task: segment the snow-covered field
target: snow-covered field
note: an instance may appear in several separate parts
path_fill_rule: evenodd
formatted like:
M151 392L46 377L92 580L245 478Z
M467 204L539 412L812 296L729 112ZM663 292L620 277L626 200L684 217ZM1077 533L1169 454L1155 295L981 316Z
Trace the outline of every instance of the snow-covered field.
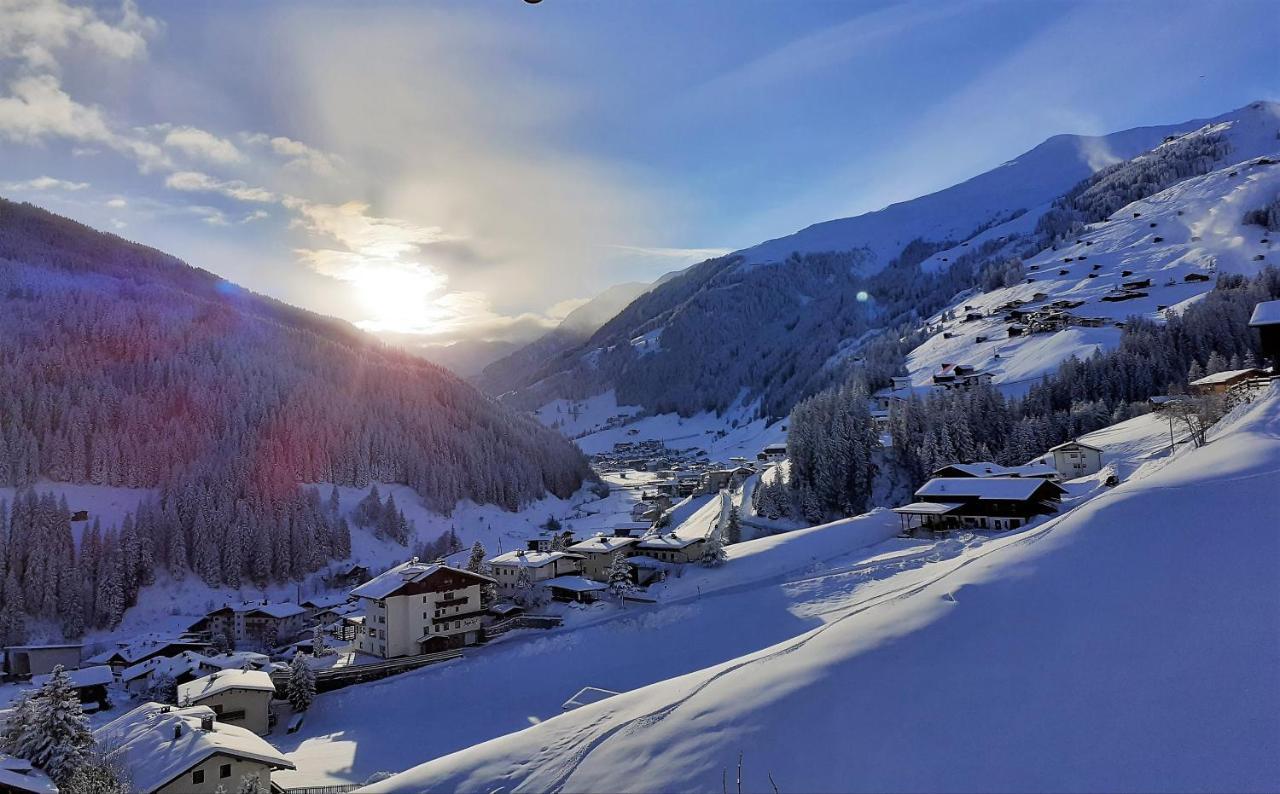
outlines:
M794 583L731 591L687 606L691 614L663 626L694 626L716 633L672 647L660 632L599 626L608 663L592 666L579 682L622 691L623 670L654 669L654 654L706 660L708 647L743 648L744 634L769 645L680 675L547 720L530 707L529 728L437 759L371 787L368 791L720 791L742 758L743 791L780 791L1273 790L1280 775L1280 592L1275 587L1280 515L1274 492L1280 477L1280 389L1225 421L1204 449L1181 449L1171 460L1030 531L930 551L929 560L881 579L857 566ZM419 757L430 760L442 744L429 729ZM538 690L538 676L521 674L517 685L525 698ZM819 610L806 594L812 586L826 591ZM453 710L440 724L456 731ZM504 703L502 693L489 693L486 703ZM705 619L715 604L733 605ZM757 542L788 542L802 533Z

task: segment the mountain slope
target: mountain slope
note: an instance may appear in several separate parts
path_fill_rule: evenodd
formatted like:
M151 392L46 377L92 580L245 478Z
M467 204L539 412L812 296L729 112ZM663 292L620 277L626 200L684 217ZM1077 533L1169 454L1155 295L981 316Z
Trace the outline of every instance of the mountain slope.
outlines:
M952 188L859 217L820 224L793 235L697 265L640 297L581 345L546 359L508 399L520 407L535 408L557 397L580 399L615 388L618 402L687 416L702 410L724 411L734 404L757 404L760 416L781 417L799 399L831 383L839 375L834 365L857 354L878 333L895 328L907 333L963 290L981 282L984 268L1021 255L1032 255L1050 241L1052 231L1041 227L1041 218L1056 208L1053 202L1098 167L1117 165L1161 143L1209 125L1222 131L1217 164L1259 155L1273 148L1280 121L1280 104L1256 103L1216 118L1126 131L1103 137L1059 136L1001 167ZM873 354L896 366L896 351L881 349Z
M963 553L957 565L900 574L903 583L853 608L824 616L824 625L757 653L583 707L521 731L432 761L365 789L370 792L417 791L720 791L741 758L744 791L796 791L1271 790L1280 772L1280 598L1273 585L1280 513L1271 490L1280 471L1280 391L1273 391L1222 424L1207 447L1184 453L1146 477L1131 480L1036 530L1001 538Z

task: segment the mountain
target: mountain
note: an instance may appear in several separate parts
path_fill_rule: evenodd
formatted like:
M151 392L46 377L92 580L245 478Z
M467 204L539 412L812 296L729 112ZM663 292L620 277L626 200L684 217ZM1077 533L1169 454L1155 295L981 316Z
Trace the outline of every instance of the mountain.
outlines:
M654 285L637 282L628 282L611 287L568 314L557 327L525 346L513 351L484 367L482 372L472 379L477 386L490 394L500 395L523 384L541 364L581 344L626 306Z
M518 344L505 340L468 340L459 341L448 345L417 348L417 352L424 358L445 368L462 378L470 378L478 374L491 363L507 356L521 348Z
M756 416L783 417L798 400L845 377L845 362L861 357L876 379L893 373L915 343L922 321L951 304L957 294L991 281L993 273L1019 257L1031 257L1052 243L1059 231L1041 220L1064 218L1055 203L1100 169L1111 171L1166 142L1209 127L1222 142L1209 157L1218 166L1273 152L1280 123L1280 104L1259 102L1220 116L1099 136L1056 136L1018 158L952 188L857 217L818 224L792 235L696 265L639 297L583 343L554 352L526 374L504 399L521 408L537 408L556 398L582 399L614 389L617 404L638 405L651 412L689 414L753 406ZM1130 191L1115 192L1133 201L1150 195L1192 174L1152 171Z
M1280 629L1280 597L1274 585L1280 515L1273 492L1280 456L1280 391L1273 385L1269 394L1229 416L1212 434L1207 446L1148 463L1142 473L1032 530L984 538L950 537L923 565L882 551L888 577L881 579L875 563L826 565L800 555L791 580L775 579L763 590L737 589L733 599L751 604L765 590L777 600L811 597L806 609L760 611L753 619L763 630L785 619L793 633L768 646L562 713L526 728L433 760L361 790L373 793L431 791L751 791L1270 791L1280 776ZM654 641L671 624L700 620L718 605L713 597L699 597L674 618L650 620ZM769 542L773 559L825 531L816 528L732 546L731 550ZM573 683L611 686L608 665ZM846 534L875 523L875 514L848 521ZM695 655L704 644L695 640L678 652ZM751 562L734 557L721 571Z
M0 485L24 488L49 481L147 489L151 495L117 527L94 528L93 554L101 547L125 580L102 586L123 595L84 593L59 570L77 570L66 507L31 493L14 500L12 525L0 535L0 562L15 580L5 591L5 604L21 588L27 609L38 618L71 620L85 599L112 602L98 617L108 625L160 568L179 578L192 571L209 585L296 580L351 551L346 521L305 482L367 487L374 482L407 484L435 512L448 514L462 500L514 509L547 495L569 496L591 475L582 453L559 435L495 403L446 371L339 322L257 295L155 250L96 231L33 206L0 200L0 446ZM408 536L402 513L392 508L377 534L401 542Z

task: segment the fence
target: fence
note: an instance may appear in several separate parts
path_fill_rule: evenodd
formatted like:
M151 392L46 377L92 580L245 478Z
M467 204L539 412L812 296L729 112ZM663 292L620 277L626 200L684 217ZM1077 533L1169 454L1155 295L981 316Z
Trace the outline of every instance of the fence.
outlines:
M324 692L342 688L353 684L380 679L435 663L461 657L462 651L455 649L435 653L404 657L366 664L337 667L316 671L316 692ZM281 671L272 674L273 682L282 692L286 686L290 675L288 671Z
M285 794L346 794L361 787L362 784L331 784L333 785L311 786L283 789Z
M495 622L484 627L484 636L489 640L516 628L535 628L548 629L560 626L563 622L562 618L554 616L526 615L520 615Z

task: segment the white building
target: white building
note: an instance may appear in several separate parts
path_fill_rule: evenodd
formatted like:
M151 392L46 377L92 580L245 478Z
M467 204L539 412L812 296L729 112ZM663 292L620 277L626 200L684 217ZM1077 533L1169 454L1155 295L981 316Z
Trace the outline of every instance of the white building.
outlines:
M212 710L219 721L242 727L260 735L268 734L270 727L270 703L277 691L267 671L230 669L219 671L177 686L177 702L182 706L206 706Z
M1053 457L1053 466L1061 475L1063 479L1072 479L1086 476L1098 472L1102 467L1102 450L1078 441L1071 441L1054 447L1049 450Z
M263 739L245 728L218 722L212 709L201 706L182 708L156 703L145 703L95 731L96 744L108 761L120 766L128 777L131 789L140 794L212 794L220 788L224 791L236 791L245 776L257 777L260 792L270 791L272 770L295 768L291 761Z
M541 552L517 550L494 557L488 561L498 584L499 594L504 597L512 597L519 594L522 570L530 581L534 585L559 576L578 574L581 569L582 555L569 552Z
M364 605L364 622L356 626L355 645L359 652L386 658L424 654L479 642L482 614L482 587L495 580L487 576L446 565L422 563L416 559L396 566L351 591Z

